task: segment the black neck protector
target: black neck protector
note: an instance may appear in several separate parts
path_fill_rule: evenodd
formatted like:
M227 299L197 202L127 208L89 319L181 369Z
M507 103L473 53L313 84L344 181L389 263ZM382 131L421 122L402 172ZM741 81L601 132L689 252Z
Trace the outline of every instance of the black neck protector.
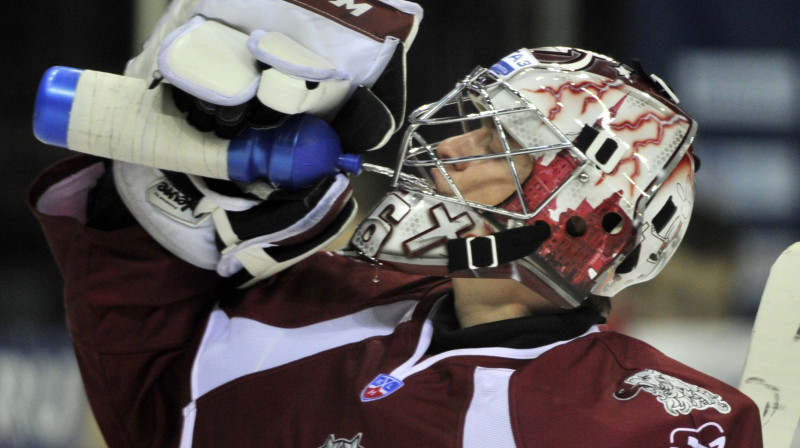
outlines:
M468 348L500 347L515 348L534 348L577 337L589 330L594 325L606 323L606 320L599 311L586 306L556 314L528 316L487 323L465 328L460 327L455 314L453 297L449 296L441 303L433 317L434 333L427 354L432 355L455 349Z

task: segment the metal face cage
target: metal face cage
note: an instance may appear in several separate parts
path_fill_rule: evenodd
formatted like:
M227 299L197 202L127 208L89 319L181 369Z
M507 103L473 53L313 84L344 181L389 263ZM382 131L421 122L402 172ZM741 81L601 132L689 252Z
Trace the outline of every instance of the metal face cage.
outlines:
M522 188L523 178L514 159L522 155L532 156L566 149L581 167L589 162L588 158L574 146L569 136L564 134L528 99L507 82L502 80L489 69L478 67L438 102L420 107L410 115L392 185L431 196L439 200L454 202L491 213L515 219L526 220L533 218L566 186L580 177L581 169L576 169L571 176L534 210L529 207ZM522 206L522 211L507 210L496 205L472 201L465 197L446 169L446 165L498 158L506 159L508 172L516 188L514 194ZM481 126L489 126L496 131L501 148L498 152L449 158L440 157L438 149L445 136L467 133ZM514 115L541 123L553 134L554 142L542 145L521 145L507 130L508 119ZM438 192L431 177L432 170L437 170L453 192L452 196ZM513 98L515 108L498 108L493 99L501 89ZM407 168L416 168L417 176L409 174ZM433 140L426 137L433 134Z

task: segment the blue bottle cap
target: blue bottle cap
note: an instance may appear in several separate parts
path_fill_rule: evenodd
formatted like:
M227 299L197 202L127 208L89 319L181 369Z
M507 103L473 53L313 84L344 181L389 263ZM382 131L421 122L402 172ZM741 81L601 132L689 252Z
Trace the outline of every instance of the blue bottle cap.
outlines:
M33 129L35 137L46 144L67 148L67 138L70 116L75 94L76 87L83 70L67 67L55 66L46 71L40 83L37 93L34 110Z

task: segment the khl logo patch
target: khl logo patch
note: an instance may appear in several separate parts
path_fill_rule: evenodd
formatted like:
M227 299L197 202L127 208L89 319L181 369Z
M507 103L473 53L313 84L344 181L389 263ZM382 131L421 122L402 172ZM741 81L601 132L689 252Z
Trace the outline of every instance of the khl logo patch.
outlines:
M391 394L403 386L404 383L400 380L389 375L384 374L380 374L368 385L363 390L361 394L361 401L365 402L377 400L385 397Z

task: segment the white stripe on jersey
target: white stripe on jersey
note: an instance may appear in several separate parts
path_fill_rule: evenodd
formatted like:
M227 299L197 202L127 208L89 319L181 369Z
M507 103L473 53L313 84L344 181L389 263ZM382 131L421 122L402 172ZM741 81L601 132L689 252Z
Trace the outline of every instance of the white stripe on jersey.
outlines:
M399 323L409 319L418 301L409 300L366 309L353 314L298 328L283 328L264 324L251 319L239 317L229 318L223 310L217 308L210 316L203 340L196 356L192 373L192 399L195 400L213 389L243 376L275 367L337 347L372 337L391 334Z
M183 423L181 439L180 448L191 448L193 441L193 434L195 423L197 407L194 401L191 401L183 410Z
M463 448L482 448L486 447L499 448L515 448L515 444L510 420L508 391L510 378L514 371L510 369L501 369L477 367L474 373L474 386L473 397L466 415L464 427L463 442Z

